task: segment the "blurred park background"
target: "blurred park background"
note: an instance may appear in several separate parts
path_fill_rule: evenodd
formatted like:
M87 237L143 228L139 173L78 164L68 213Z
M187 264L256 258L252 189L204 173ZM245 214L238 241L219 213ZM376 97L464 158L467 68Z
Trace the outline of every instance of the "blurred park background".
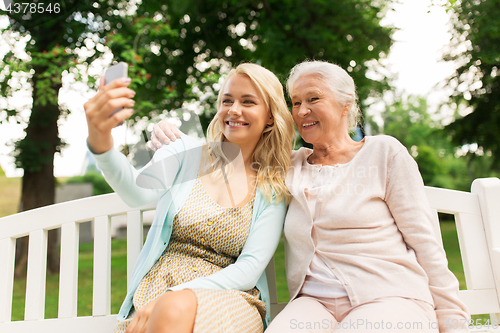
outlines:
M132 140L140 141L142 129L150 129L152 122L165 117L184 118L180 109L195 113L203 129L216 111L213 107L222 76L241 61L257 62L276 73L283 83L293 65L305 59L327 60L338 64L347 70L355 80L365 123L357 135L389 134L397 138L405 145L418 164L426 185L469 191L473 178L500 176L500 141L496 130L500 127L500 0L225 0L102 1L82 0L56 1L46 0L18 10L5 1L0 12L0 140L1 151L0 182L0 217L54 203L57 187L68 182L89 182L94 184L94 194L109 192L91 161L83 159L70 172L58 171L65 177L56 177L57 161L76 159L67 153L70 148L62 137L83 132L79 151L80 157L85 155L85 123L82 104L95 93L98 79L109 65L119 61L127 62L136 96L135 114L126 125L116 129L118 149L130 154ZM418 72L425 72L429 65L418 58L405 65L413 76L402 78L396 73L402 68L392 61L402 44L398 39L404 29L402 21L411 21L418 13L407 9L419 2L424 11L411 38L425 37L409 53L419 54L419 49L437 42L432 37L433 17L445 18L445 40L440 39L433 58L446 66L445 76L432 84L431 90L418 90L421 78ZM57 280L58 266L57 246L49 250L48 272ZM117 240L114 246L117 256L123 255L124 245ZM26 244L18 244L18 259L25 256ZM450 242L454 242L453 224L449 224ZM404 84L418 86L409 93ZM91 246L81 247L91 255Z

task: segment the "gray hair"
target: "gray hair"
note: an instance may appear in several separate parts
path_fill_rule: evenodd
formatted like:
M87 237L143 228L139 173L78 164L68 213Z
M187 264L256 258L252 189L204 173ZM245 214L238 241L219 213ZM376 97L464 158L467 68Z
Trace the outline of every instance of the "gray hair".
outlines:
M291 98L292 96L292 90L296 80L303 76L310 75L320 77L327 83L334 94L337 101L342 107L350 105L347 117L349 131L354 131L361 119L361 113L357 101L357 97L355 84L351 76L343 69L339 66L325 61L305 61L294 66L290 72L287 82L287 90Z

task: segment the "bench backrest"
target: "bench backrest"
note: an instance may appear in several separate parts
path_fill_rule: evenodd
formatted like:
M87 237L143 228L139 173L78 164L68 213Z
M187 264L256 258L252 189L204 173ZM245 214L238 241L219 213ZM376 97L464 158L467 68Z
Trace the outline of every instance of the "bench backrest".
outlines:
M142 212L155 209L155 204L134 208L127 207L116 194L108 194L49 206L0 218L0 332L73 332L112 332L117 317L111 313L111 216L126 215L127 225L127 276L128 280L143 244L143 233ZM460 291L460 297L468 306L472 314L500 314L500 180L496 178L477 179L473 184L471 193L427 187L426 191L432 207L437 212L444 212L455 216L466 281L468 289ZM79 223L94 220L94 260L92 317L77 317L78 260L79 241ZM47 231L61 227L61 268L59 280L58 319L44 319L47 246ZM25 320L11 322L16 239L29 235L28 268L26 286ZM286 304L277 302L274 261L266 268L271 296L271 317L275 316ZM436 212L436 231L440 240L439 226Z

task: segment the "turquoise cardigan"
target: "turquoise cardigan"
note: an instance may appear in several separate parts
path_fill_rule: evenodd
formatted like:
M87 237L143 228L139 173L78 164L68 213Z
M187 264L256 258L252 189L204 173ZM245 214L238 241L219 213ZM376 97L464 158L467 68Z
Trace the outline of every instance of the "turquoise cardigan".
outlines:
M127 294L118 314L117 320L126 320L133 306L132 298L141 280L156 262L169 243L174 218L183 206L194 184L200 164L202 143L184 135L169 145L165 145L155 153L151 162L139 171L132 167L125 156L114 149L101 154L93 154L99 168L112 188L117 192L124 202L134 208L158 200L154 221L133 271ZM260 291L260 296L267 306L267 310L264 327L268 326L270 319L270 302L265 270L275 251L280 239L287 207L283 201L279 203L266 203L260 190L257 188L250 231L241 253L235 263L207 277L200 277L188 282L170 288L170 290L177 290L199 288L226 290L230 289L243 291L252 289L255 285Z

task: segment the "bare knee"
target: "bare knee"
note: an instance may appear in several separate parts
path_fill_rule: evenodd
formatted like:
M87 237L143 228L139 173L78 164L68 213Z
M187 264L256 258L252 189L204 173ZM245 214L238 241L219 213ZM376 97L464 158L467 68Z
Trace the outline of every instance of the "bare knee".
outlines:
M155 306L155 310L157 309L161 312L163 316L171 317L171 319L179 318L179 315L196 311L196 297L191 290L182 290L180 291L174 291L168 292L163 295L159 298L158 302Z
M172 328L175 327L192 327L193 326L196 313L197 303L195 294L190 290L183 290L179 291L170 291L159 297L152 312L149 325L153 332L159 332L168 327Z

